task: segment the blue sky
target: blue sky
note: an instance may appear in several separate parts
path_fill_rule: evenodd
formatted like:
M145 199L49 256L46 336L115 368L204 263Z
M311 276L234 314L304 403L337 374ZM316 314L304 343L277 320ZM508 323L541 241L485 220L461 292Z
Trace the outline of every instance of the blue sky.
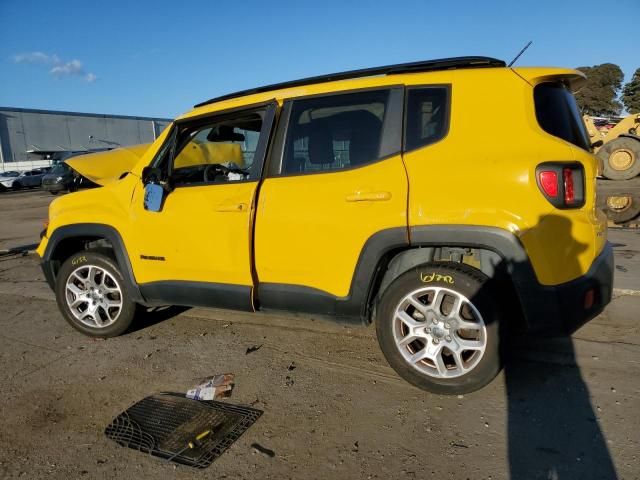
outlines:
M0 0L0 105L5 106L148 116L175 117L200 101L229 92L260 85L337 71L425 59L464 55L485 55L510 60L529 39L535 42L519 63L525 65L583 66L611 62L620 65L628 79L640 64L638 37L640 21L640 0L541 0L523 3L516 0L394 1L373 2L344 0L302 1L164 1L143 2L112 0L101 2L66 0Z

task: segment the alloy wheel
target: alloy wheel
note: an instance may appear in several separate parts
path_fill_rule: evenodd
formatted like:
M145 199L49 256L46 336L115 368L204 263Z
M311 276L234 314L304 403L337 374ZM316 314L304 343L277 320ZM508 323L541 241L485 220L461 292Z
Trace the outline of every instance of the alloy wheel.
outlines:
M86 265L75 269L68 277L65 288L65 296L68 308L76 319L88 326L94 328L104 328L113 324L121 313L123 304L123 297L121 288L113 275L103 268L93 265Z
M425 287L413 291L404 297L396 307L393 320L393 333L396 346L406 362L421 373L438 378L454 378L468 373L479 363L485 352L487 345L487 335L486 326L479 311L467 297L453 290L440 287Z

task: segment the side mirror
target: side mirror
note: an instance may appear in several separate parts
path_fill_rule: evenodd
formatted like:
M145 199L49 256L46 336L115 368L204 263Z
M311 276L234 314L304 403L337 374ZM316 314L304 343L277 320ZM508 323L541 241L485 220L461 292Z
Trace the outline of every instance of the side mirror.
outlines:
M149 211L153 212L157 212L161 211L164 198L164 188L160 184L156 183L147 183L144 188L144 208Z
M142 180L143 184L154 183L159 183L162 176L162 172L160 168L156 168L147 166L143 168L142 175Z

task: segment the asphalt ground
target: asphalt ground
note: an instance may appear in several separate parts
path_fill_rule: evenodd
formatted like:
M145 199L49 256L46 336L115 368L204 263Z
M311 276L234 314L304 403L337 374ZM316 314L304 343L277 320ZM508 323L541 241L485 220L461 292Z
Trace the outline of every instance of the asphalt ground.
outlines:
M33 254L0 253L0 478L295 478L324 478L579 479L640 478L640 331L638 324L640 305L639 230L609 229L615 252L615 298L605 312L567 339L514 339L504 371L487 387L470 395L447 397L425 393L404 382L387 365L378 348L372 328L350 328L307 316L286 316L197 309L168 311L138 318L134 330L118 338L94 341L73 330L62 318ZM116 415L147 395L163 391L185 392L201 377L224 372L236 373L236 387L227 402L251 405L264 411L263 416L207 470L169 465L156 458L118 446L104 437L104 429ZM37 239L51 194L35 191L0 194L0 249L19 247L28 252ZM263 454L264 448L274 451L274 457Z

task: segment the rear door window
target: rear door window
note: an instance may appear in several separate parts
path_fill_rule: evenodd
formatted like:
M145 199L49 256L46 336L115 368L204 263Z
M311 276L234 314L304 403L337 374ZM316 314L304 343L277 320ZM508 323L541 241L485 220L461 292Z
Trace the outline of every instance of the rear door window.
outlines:
M540 126L545 132L565 140L580 148L587 150L591 149L589 138L577 104L574 97L565 85L559 82L549 82L537 85L534 89L534 99L537 119Z
M286 174L317 173L359 167L398 153L400 149L400 129L396 127L401 124L401 101L402 89L394 89L376 90L314 97L292 101L290 120L285 140L281 173Z

